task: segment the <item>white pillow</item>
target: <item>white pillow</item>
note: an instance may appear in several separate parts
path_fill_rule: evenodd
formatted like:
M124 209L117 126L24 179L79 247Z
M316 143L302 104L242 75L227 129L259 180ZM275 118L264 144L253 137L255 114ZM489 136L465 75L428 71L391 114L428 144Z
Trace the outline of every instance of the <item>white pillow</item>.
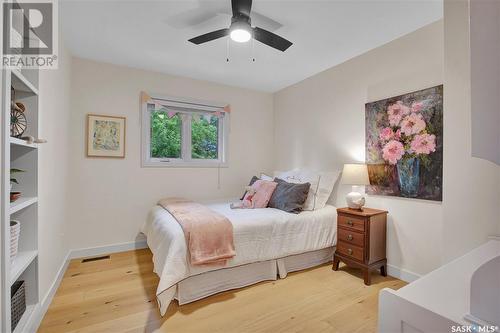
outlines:
M338 172L318 172L307 170L294 169L286 172L275 172L276 177L291 183L305 183L309 182L311 186L309 190L307 198L304 204L303 210L315 210L323 208L330 196L339 174Z
M315 210L323 208L326 204L333 190L335 184L340 173L337 171L332 172L319 172L320 177L318 189L316 196Z
M274 179L273 177L266 175L268 174L261 173L260 175L260 179L263 180L269 181L273 181Z

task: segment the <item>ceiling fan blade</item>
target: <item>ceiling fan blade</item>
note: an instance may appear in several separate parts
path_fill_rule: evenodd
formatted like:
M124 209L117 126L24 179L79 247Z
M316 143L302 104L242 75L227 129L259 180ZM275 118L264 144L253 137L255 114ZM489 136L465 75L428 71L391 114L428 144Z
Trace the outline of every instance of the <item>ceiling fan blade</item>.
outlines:
M283 26L282 24L268 17L253 10L251 13L252 25L262 27L267 30L273 32L277 30Z
M199 25L208 21L216 17L218 13L212 12L203 12L199 10L191 10L186 12L179 14L174 15L164 20L167 24L174 28L178 29L182 29Z
M236 17L242 14L250 18L250 14L252 5L252 0L233 0L231 1L232 7L233 17Z
M226 29L222 29L210 32L190 39L188 41L198 45L199 44L205 43L214 40L228 35L229 33L229 28L224 28Z
M269 46L284 52L284 51L290 47L293 43L273 33L258 27L253 27L253 37L258 41Z

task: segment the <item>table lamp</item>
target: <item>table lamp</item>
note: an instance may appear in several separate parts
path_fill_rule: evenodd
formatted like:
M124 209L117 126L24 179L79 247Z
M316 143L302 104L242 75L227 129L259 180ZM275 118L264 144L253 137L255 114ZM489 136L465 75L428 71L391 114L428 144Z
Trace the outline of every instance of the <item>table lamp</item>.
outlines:
M363 194L358 192L358 186L365 185L370 185L368 171L366 164L344 164L342 176L342 184L348 185L352 185L352 191L346 195L346 200L348 207L352 209L361 210L365 203L365 198Z

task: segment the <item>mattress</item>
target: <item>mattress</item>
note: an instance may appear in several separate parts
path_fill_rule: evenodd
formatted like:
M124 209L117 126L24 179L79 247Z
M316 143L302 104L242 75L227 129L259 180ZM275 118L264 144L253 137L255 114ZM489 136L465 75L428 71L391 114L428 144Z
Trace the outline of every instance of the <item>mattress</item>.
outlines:
M229 201L206 204L209 208L227 217L233 225L234 240L236 256L227 262L226 266L208 266L192 267L188 261L188 251L183 231L172 215L164 209L158 206L153 207L142 229L147 238L147 243L153 254L154 271L160 278L157 294L161 315L165 313L169 303L174 297L176 293L176 284L189 277L215 270L286 257L292 255L318 250L334 246L336 239L336 211L335 207L328 205L321 209L313 211L305 211L298 214L292 214L274 208L252 209L231 209Z

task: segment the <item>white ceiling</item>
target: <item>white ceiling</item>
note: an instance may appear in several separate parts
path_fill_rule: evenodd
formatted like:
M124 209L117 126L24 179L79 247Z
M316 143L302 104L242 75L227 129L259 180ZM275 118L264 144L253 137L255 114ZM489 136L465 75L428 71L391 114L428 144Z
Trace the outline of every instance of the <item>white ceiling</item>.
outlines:
M284 54L255 41L254 48L256 61L252 62L252 43L240 44L230 41L229 46L230 61L226 63L227 37L197 46L186 41L190 38L214 30L228 27L230 23L230 0L204 1L67 1L60 3L61 28L68 48L76 56L122 65L271 92L279 90L433 22L442 18L442 0L376 0L312 1L282 0L278 1L254 0L252 9L282 24L277 31L275 25L262 26L288 39L294 43ZM187 24L195 15L202 15L208 20L196 25ZM254 17L253 25L259 24Z

